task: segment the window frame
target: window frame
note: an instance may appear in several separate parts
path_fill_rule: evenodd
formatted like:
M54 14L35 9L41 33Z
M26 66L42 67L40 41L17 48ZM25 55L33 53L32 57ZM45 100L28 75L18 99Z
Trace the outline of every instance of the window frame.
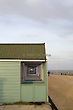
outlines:
M40 75L38 80L33 79L31 80L25 80L24 76L25 78L26 76L24 72L24 66L26 71L27 66L26 68L25 66L26 64L26 66L30 64L30 63L34 65L34 62L21 62L21 83L24 84L26 82L43 82L44 80L44 63L42 62L35 62L36 65L37 63L37 69L38 67L39 74ZM34 74L35 78L37 77L35 76L39 75L37 74L38 73ZM30 74L28 74L29 76L30 78ZM26 74L27 74L27 73L26 72ZM32 74L31 75L32 77ZM28 78L27 77L27 79L28 79Z

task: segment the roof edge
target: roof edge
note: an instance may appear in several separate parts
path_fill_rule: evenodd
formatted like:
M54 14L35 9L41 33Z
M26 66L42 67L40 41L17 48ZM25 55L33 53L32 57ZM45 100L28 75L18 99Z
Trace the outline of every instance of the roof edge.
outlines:
M32 43L34 42L30 43L20 42L0 42L0 44L12 44L10 45L17 44L21 44L26 45L24 44L29 45L44 45L46 43L34 43L36 42Z
M20 61L31 62L45 62L47 60L24 60L12 59L3 59L5 60L1 59L0 60L1 61L17 61L22 62Z

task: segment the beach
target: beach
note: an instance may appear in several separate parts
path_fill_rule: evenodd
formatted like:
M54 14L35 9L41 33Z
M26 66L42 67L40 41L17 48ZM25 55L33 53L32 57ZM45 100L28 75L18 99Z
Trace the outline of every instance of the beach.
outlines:
M58 110L73 110L73 76L63 75L51 75L49 76L48 77L48 94L56 106L57 106Z

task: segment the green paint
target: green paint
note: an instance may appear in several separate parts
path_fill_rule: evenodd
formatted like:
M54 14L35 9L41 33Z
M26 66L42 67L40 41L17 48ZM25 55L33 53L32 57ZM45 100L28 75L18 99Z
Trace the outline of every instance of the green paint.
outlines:
M47 102L48 92L48 85L47 81L48 83L47 74L47 63L44 64L44 81L42 82L34 82L26 84L21 84L21 62L0 62L0 104L7 103L12 103L21 101L30 102Z
M13 103L19 101L20 101L20 66L19 62L0 62L0 103Z
M45 60L46 59L45 48L45 44L43 43L41 44L0 44L0 59L17 59L32 60Z
M35 82L24 84L21 85L21 101L32 102L47 102L48 100L47 101L48 93L48 85L47 72L47 61L44 65L44 81L42 82Z

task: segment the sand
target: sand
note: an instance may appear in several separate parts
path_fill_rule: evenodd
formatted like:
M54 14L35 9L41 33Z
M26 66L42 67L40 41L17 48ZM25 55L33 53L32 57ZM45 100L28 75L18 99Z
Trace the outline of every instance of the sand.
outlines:
M49 104L50 103L45 103L47 104L37 105L32 104L34 105L6 105L0 106L0 110L52 110Z
M59 110L73 110L73 76L61 75L50 75L48 78L48 94L51 98Z

